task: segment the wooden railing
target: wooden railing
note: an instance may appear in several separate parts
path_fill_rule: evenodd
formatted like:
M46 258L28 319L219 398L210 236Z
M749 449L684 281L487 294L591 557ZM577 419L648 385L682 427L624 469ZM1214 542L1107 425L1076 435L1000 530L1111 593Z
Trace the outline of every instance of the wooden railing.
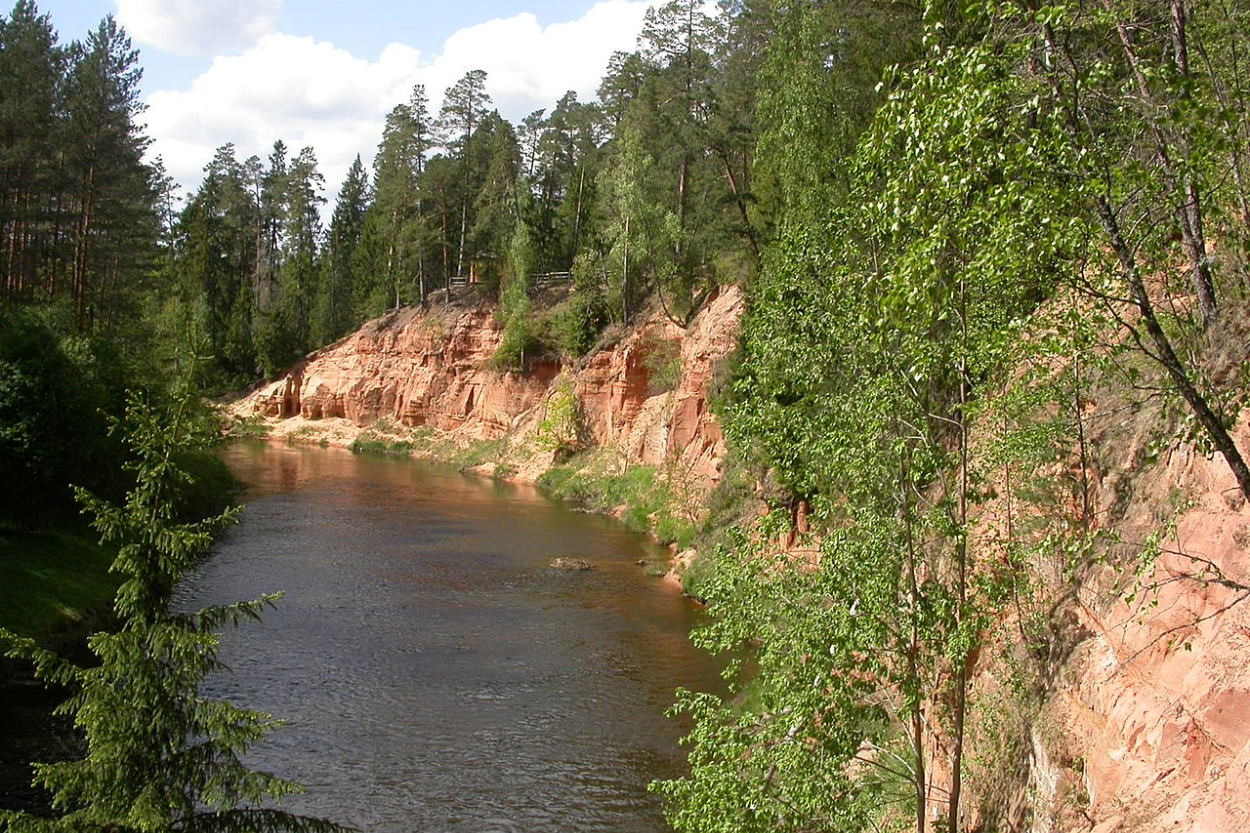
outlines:
M572 281L572 273L568 271L535 274L532 279L533 285L538 286L560 283L566 283Z

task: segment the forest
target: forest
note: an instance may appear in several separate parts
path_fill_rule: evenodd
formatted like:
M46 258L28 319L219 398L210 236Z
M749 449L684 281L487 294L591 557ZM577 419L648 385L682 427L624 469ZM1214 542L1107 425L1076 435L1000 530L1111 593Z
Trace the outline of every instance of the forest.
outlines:
M1096 559L1131 575L1158 552L1145 545L1124 556L1094 505L1089 414L1096 401L1156 407L1155 445L1184 440L1223 461L1248 499L1250 472L1234 432L1247 395L1250 224L1249 7L1243 0L844 0L672 0L649 10L634 53L615 53L591 102L572 94L512 125L492 107L483 71L469 72L445 92L437 113L421 86L390 112L372 165L358 158L329 206L314 149L275 143L267 160L219 147L195 192L180 199L138 126L140 57L111 17L83 40L62 45L49 17L24 0L0 24L0 525L25 528L75 511L68 482L120 496L126 447L106 433L107 415L123 413L128 388L158 392L193 352L195 388L216 393L274 376L309 352L402 305L443 303L462 282L495 296L506 333L496 366L521 372L538 355L576 363L611 323L628 324L647 303L685 323L718 285L743 286L749 303L739 349L715 400L740 472L722 490L764 488L776 510L757 524L707 537L705 596L714 622L695 636L712 651L755 646L726 697L685 692L678 707L692 717L689 776L658 784L677 831L1008 830L1025 823L1012 797L1027 779L1029 721L1053 684L1060 641L1047 617ZM973 667L1003 620L1014 622L1010 718L989 727L972 687ZM818 556L804 563L767 543L787 531L801 502L819 531ZM534 304L534 282L556 274L576 288L553 309Z

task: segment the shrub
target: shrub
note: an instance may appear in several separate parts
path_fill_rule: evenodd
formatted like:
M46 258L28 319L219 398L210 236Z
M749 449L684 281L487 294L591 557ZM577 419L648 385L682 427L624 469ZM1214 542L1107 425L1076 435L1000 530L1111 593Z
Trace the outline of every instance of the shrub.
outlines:
M560 379L546 404L546 413L538 428L536 439L537 444L545 450L554 451L558 460L567 459L586 446L585 433L580 404L573 387L572 379L565 375Z

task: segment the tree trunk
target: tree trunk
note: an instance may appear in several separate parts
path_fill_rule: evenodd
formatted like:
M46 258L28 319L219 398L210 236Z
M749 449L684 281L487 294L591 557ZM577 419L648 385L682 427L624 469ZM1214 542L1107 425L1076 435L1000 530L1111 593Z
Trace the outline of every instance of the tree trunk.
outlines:
M95 168L92 164L88 169L84 185L83 193L76 233L72 279L73 295L77 324L80 331L85 328L87 311L86 301L87 289L87 272L89 263L88 248L88 240L92 225L94 205Z
M585 165L584 162L580 167L578 190L574 223L574 230L572 244L572 250L570 258L570 265L576 257L580 246L580 240L582 221L585 175Z
M464 260L467 231L467 218L468 212L467 193L466 200L462 207L462 212L458 251L457 268L457 277L464 277Z
M1152 115L1149 122L1156 152L1166 181L1180 201L1177 216L1182 245L1186 255L1204 327L1209 328L1218 314L1218 304L1208 263L1199 190L1192 176L1178 171L1162 128ZM1160 112L1161 106L1151 91L1146 73L1142 68L1130 28L1121 18L1115 23L1127 63L1137 83L1139 94L1151 113ZM1173 24L1173 39L1177 72L1188 81L1188 60L1184 9L1181 0L1172 0ZM1111 12L1110 0L1104 0L1104 6ZM1189 97L1182 85L1181 98Z
M622 322L627 324L629 320L629 265L630 219L627 214L624 225L625 235L623 257L622 280Z
M917 550L914 538L909 467L906 452L901 464L900 481L903 517L906 533L906 551L908 584L909 642L906 647L907 672L911 685L918 689L920 676L919 662L920 628L918 608L920 603L920 584L917 568ZM925 833L927 817L927 776L924 752L924 721L922 700L918 690L911 693L912 702L909 717L911 740L915 757L913 773L913 786L916 804L916 833Z
M689 165L690 161L688 155L683 155L679 168L677 217L678 223L678 238L675 245L675 255L679 269L683 258L686 224L686 208L688 184L687 182Z
M743 224L743 233L746 238L757 269L761 262L761 254L754 230L750 220L749 214L743 192L740 188L727 152L720 148L716 148L715 152L722 162L727 180L731 188L739 214Z
M960 347L958 424L959 466L956 525L958 536L955 549L956 565L956 590L955 627L958 632L964 626L966 614L969 565L967 534L970 482L968 412L970 396L970 382L967 361L968 352L967 287L961 270L959 284L961 343ZM960 831L960 810L968 679L968 656L963 654L955 659L952 717L953 721L947 832L954 833Z
M1115 215L1105 198L1100 198L1097 207L1100 222L1131 291L1133 300L1156 352L1151 356L1162 365L1172 379L1182 397L1216 448L1226 460L1243 494L1250 500L1250 470L1231 436L1202 394L1198 391L1157 318L1131 248L1123 237Z

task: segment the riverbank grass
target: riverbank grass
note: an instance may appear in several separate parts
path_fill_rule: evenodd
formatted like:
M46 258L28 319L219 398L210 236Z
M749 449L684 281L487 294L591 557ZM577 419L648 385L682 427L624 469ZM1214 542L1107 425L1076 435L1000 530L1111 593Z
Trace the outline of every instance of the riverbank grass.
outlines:
M387 420L379 420L375 425L361 432L348 448L356 454L413 457L462 470L470 469L490 463L508 466L510 449L505 439L471 441L466 444L459 444L455 440L428 427L409 429L395 426Z
M108 608L119 583L119 578L108 571L116 553L95 542L91 532L52 531L22 532L0 530L0 626L21 635L39 639L70 630Z
M566 465L553 467L538 478L538 486L550 496L588 510L618 516L627 527L634 531L653 535L661 544L674 544L679 550L689 547L697 532L695 523L681 511L680 504L669 483L654 466L636 465L626 468L615 467L612 455L597 450L573 457Z

